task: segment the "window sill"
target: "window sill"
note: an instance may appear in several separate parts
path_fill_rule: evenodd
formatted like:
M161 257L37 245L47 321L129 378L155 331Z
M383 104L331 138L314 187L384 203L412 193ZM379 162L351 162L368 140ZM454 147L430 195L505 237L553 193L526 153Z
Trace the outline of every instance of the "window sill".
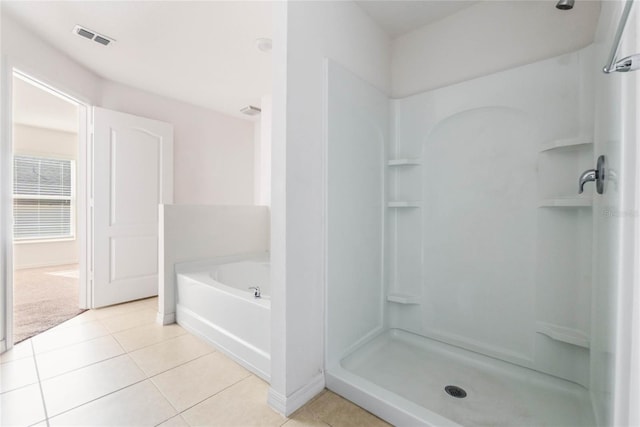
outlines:
M76 241L76 237L68 237L67 238L63 238L41 239L27 239L13 240L13 245L32 244L55 243L69 242Z

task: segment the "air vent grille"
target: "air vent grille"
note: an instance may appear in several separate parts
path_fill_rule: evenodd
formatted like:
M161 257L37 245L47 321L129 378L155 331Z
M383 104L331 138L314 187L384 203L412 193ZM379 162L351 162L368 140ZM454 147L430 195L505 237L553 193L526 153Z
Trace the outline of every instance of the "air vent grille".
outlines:
M74 33L87 39L92 40L102 45L106 46L115 41L115 40L107 36L98 33L85 27L79 26L81 25L76 25L73 30L73 34Z
M250 105L241 109L240 112L246 115L253 116L257 115L261 113L261 109L257 107Z
M84 29L80 28L79 28L77 32L79 35L89 39L94 39L92 38L96 35L95 34Z

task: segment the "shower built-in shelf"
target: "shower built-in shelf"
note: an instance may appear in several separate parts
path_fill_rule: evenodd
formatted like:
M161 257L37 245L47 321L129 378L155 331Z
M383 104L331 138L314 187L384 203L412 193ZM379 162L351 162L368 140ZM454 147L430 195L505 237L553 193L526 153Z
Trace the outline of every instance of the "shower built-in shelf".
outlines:
M557 150L586 147L593 144L593 138L589 136L578 136L580 137L565 139L553 140L543 145L540 150L542 152L553 150Z
M395 293L391 293L387 295L387 301L400 304L420 304L420 296L407 294Z
M574 329L548 323L544 322L536 322L536 332L546 336L554 340L566 343L585 348L590 348L590 340L588 336L582 332Z
M421 164L420 159L416 158L403 158L399 159L394 159L390 160L387 162L388 166L400 166L417 165Z
M417 201L393 201L387 203L387 207L390 208L417 208L421 207L421 203Z
M593 199L585 197L558 197L556 198L552 198L541 200L538 207L591 207L593 204Z

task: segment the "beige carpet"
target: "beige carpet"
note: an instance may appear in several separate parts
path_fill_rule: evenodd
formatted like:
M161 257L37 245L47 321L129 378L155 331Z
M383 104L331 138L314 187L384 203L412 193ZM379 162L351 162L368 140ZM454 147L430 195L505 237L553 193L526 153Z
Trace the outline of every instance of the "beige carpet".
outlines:
M14 343L17 343L57 325L85 311L78 308L79 294L77 273L78 265L62 265L50 267L31 269L22 269L14 271Z

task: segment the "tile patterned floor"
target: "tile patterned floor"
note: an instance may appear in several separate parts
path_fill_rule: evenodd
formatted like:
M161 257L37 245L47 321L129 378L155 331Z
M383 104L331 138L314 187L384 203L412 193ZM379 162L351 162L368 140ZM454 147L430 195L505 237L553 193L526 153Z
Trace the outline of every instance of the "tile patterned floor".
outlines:
M96 310L90 310L52 329L21 343L0 357L0 425L5 426L89 426L100 425L123 426L319 426L348 427L389 425L367 412L330 391L325 391L288 419L269 409L266 403L268 384L177 325L161 326L155 324L157 299L153 298Z

